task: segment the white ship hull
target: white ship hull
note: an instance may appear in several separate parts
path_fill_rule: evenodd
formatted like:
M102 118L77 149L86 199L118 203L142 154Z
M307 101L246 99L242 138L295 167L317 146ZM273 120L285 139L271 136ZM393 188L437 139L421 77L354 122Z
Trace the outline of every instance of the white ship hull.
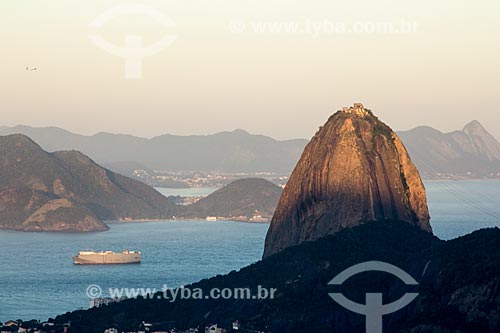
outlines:
M81 252L76 256L73 257L73 263L76 265L95 265L118 264L137 264L141 262L141 252L130 252L126 251L121 253L117 253L109 251L104 252Z

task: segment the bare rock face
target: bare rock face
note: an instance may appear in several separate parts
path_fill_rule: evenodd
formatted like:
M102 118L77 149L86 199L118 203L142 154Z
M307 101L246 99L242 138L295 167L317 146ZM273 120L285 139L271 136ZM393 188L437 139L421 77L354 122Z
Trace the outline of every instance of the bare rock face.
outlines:
M17 230L30 231L105 231L109 229L94 213L84 206L70 199L62 198L50 200L37 210L27 219L22 224Z
M354 107L342 109L333 115L318 131L306 147L284 190L272 220L266 239L264 257L271 255L287 247L335 233L343 228L352 227L368 221L384 221L391 220L407 222L427 231L432 232L424 185L403 144L394 132L358 102Z

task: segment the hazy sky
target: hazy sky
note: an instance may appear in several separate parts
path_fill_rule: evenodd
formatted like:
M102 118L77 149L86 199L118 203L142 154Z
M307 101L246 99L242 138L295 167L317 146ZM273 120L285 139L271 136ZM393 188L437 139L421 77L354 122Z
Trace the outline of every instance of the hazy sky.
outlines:
M203 134L238 128L279 138L310 137L336 109L360 100L394 129L405 129L424 124L446 131L462 128L471 119L480 120L495 136L500 137L500 2L496 0L481 1L449 0L392 1L356 0L347 1L325 0L306 1L280 0L143 1L65 0L35 1L16 0L0 2L1 79L1 125L59 126L85 135L103 131L129 133L148 137L164 133L183 134ZM145 44L154 43L166 35L178 38L160 53L144 58L142 78L131 80L124 77L124 59L110 54L94 45L88 37L95 34L118 46L124 44L127 35L141 35ZM89 26L99 15L116 6L129 3L142 4L169 17L176 26L165 27L153 18L139 14L116 17L99 28ZM401 22L416 23L416 31L405 33L386 33L371 27L389 23L398 28ZM319 30L311 34L312 25ZM26 65L38 70L25 70Z

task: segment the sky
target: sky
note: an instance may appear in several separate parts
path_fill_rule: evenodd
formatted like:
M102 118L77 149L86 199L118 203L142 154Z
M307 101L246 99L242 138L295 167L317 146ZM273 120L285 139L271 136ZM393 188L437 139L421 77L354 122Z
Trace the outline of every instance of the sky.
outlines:
M343 106L360 101L394 129L405 130L421 125L428 125L443 131L460 129L475 118L500 139L500 61L500 3L496 0L444 0L398 1L380 0L325 1L267 0L155 1L65 0L35 1L17 0L0 2L0 39L3 48L0 58L1 117L0 126L28 125L35 126L57 126L82 134L92 134L103 131L150 137L162 134L206 134L239 128L281 139L311 137L330 115ZM127 44L129 49L116 55L94 42L96 36L119 48ZM140 51L162 40L167 41L152 54L143 56Z

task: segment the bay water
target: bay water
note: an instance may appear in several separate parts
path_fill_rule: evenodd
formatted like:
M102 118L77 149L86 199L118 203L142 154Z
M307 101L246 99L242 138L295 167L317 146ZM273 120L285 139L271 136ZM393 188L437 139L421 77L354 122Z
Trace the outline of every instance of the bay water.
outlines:
M98 233L30 233L0 230L0 322L18 319L35 319L44 320L66 312L90 306L86 290L91 285L98 285L105 293L110 288L147 288L159 290L165 287L176 287L241 268L259 260L262 254L265 236L269 225L221 221L214 222L198 221L167 221L163 222L111 223L109 231ZM436 181L426 182L429 206L432 218L431 223L435 234L442 239L452 239L481 228L500 226L500 181L475 181ZM122 251L126 249L143 251L143 259L140 265L75 266L72 262L72 256L85 249ZM174 189L158 189L166 195L206 195L216 189L183 189L181 194Z

